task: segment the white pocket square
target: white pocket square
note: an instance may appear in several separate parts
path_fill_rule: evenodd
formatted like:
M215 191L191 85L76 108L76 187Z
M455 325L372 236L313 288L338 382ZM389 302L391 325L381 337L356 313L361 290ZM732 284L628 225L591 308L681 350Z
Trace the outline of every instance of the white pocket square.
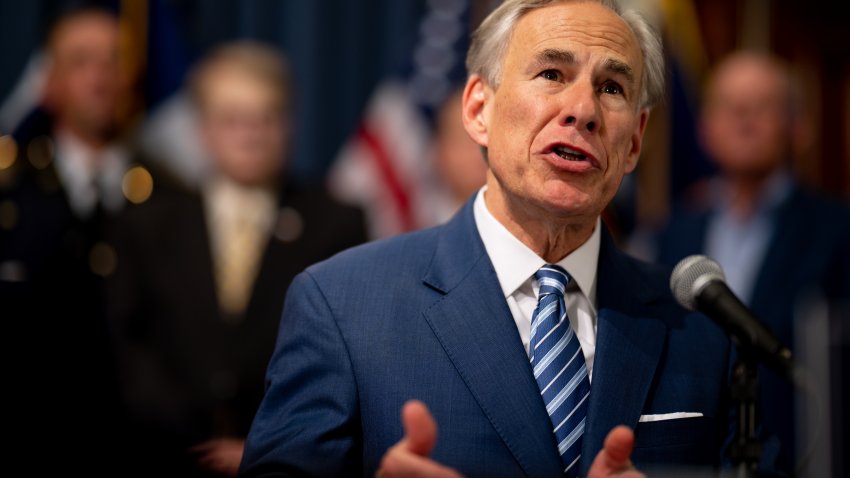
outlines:
M673 412L675 413L655 414L641 415L638 422L652 422L670 420L688 418L698 417L702 417L704 414L697 412Z

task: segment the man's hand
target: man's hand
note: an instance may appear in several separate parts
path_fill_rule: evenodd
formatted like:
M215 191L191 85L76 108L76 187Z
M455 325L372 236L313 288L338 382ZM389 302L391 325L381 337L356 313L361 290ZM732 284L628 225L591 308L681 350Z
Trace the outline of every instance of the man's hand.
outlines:
M213 439L192 447L190 451L198 454L198 467L206 471L225 477L236 477L243 454L244 448L244 440L232 438L221 438L219 439Z
M621 477L626 478L646 478L644 474L637 471L630 461L630 455L634 446L634 433L627 426L618 426L611 430L605 440L602 450L598 453L589 470L587 478Z
M382 460L381 466L376 475L378 478L407 477L462 478L459 473L430 459L429 456L436 443L437 437L437 424L425 405L421 402L412 399L403 406L401 416L405 434L401 440L387 451Z
M402 410L402 421L405 432L403 439L389 449L382 459L381 466L377 473L377 478L411 477L462 478L459 473L432 460L428 456L435 446L437 437L437 425L427 408L422 402L413 400L406 403ZM632 478L646 478L645 475L636 470L629 459L634 445L634 434L628 427L618 426L608 433L602 449L597 455L589 471L587 478L604 478L609 477Z

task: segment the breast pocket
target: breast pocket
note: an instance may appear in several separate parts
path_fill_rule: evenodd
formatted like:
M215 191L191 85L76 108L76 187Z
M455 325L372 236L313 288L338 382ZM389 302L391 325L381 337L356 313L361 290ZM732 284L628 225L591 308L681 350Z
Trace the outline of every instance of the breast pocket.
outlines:
M633 454L633 460L636 464L649 463L672 465L703 466L712 466L718 461L719 451L715 433L715 422L713 418L704 416L639 423L635 429L635 448Z

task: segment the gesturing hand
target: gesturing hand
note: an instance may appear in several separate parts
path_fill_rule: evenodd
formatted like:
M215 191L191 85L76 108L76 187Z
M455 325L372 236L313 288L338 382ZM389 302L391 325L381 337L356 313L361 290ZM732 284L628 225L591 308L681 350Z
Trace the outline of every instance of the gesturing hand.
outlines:
M411 400L402 407L401 417L405 434L403 438L386 452L376 475L378 478L409 477L462 478L457 471L444 466L429 458L431 452L436 444L437 436L437 424L427 408L422 402Z
M634 478L646 478L644 474L637 471L629 460L634 444L634 433L627 426L618 426L611 430L605 440L603 447L596 456L588 472L587 478L602 478L611 477Z
M235 438L222 438L218 439L213 439L195 446L189 450L198 454L198 464L199 468L217 475L227 477L236 477L243 454L244 450L244 440Z
M381 466L376 475L378 478L411 477L462 478L458 472L428 458L437 441L437 424L427 408L422 402L413 400L406 403L402 409L401 417L405 433L404 437L386 452L382 460ZM645 475L636 470L630 461L630 457L634 444L634 433L628 427L618 426L611 430L606 438L603 447L596 456L589 470L587 478L605 478L609 477L632 478L646 478Z

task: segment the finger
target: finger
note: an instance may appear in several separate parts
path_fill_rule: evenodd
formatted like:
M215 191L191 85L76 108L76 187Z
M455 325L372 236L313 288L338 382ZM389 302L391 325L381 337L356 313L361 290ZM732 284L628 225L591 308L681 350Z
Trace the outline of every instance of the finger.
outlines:
M214 449L217 445L216 440L210 440L205 442L200 443L189 448L188 451L192 453L204 453Z
M606 452L610 464L613 468L620 469L631 467L630 456L634 446L634 434L630 428L620 425L611 430L605 440L603 447Z
M402 409L402 421L405 433L405 437L402 442L407 450L421 456L426 456L430 454L436 444L437 436L437 426L436 422L426 406L420 401L413 400L406 402Z
M215 454L206 454L199 456L197 461L198 465L202 468L208 468L212 467L216 460Z
M420 456L413 453L406 449L402 443L400 443L389 450L382 460L381 466L376 475L379 478L403 477L418 478L463 478L458 472L448 467L442 465L426 457Z
M629 457L634 446L634 434L630 428L623 426L618 426L611 430L607 436L603 445L603 449L598 453L594 460L588 473L588 478L600 478L609 476L616 473L620 473L634 469ZM637 476L643 476L641 473L635 472Z

